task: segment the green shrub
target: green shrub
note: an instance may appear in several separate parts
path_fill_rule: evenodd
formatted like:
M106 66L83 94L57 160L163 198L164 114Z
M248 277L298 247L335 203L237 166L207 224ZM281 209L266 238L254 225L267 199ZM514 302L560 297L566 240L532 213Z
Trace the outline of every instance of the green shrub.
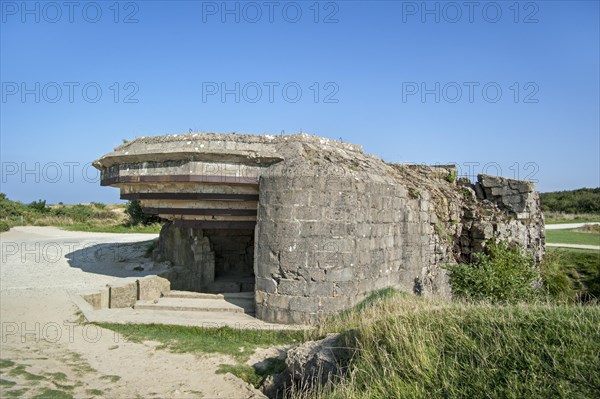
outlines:
M451 171L445 176L445 180L450 183L454 183L456 181L457 177L457 172L455 171Z
M129 217L129 223L132 225L138 225L140 224L145 225L149 225L162 222L158 216L145 214L142 210L141 204L138 200L128 201L125 208L125 212Z
M22 203L9 200L4 193L0 193L0 214L4 218L14 217L18 217L22 216L29 211L28 207Z
M45 213L49 211L49 209L46 205L46 200L37 200L39 201L34 201L27 205L31 210L41 213Z
M53 209L53 215L58 216L67 217L73 220L74 222L83 223L87 222L95 216L95 211L91 206L79 204L69 206L63 206Z
M574 213L600 213L600 188L582 188L582 189L544 193L540 193L540 197L541 207L544 212L548 211Z
M519 248L509 247L507 243L490 241L487 246L485 253L475 254L475 262L471 264L460 264L446 266L450 274L450 280L453 296L473 301L490 301L494 303L510 303L528 300L536 297L537 291L534 287L538 274L535 268L535 262L531 257L522 253Z
M10 225L5 221L0 220L0 232L8 231L10 229Z
M111 221L112 220L118 220L119 218L118 214L110 210L106 209L107 210L98 210L94 211L94 216L92 216L96 219L105 220Z

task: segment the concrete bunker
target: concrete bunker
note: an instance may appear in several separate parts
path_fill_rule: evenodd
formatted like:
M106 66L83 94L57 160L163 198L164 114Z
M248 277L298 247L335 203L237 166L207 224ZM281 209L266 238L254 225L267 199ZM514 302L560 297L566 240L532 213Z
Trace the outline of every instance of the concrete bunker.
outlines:
M457 178L455 165L430 166L393 164L364 153L360 146L305 134L282 136L198 133L181 135L142 137L120 146L94 163L101 172L101 184L120 188L121 199L141 201L144 211L159 215L168 221L162 228L155 256L173 264L165 275L174 290L220 293L254 291L257 318L271 322L313 324L332 314L352 306L374 290L391 287L422 295L450 296L444 264L470 261L473 253L483 250L487 240L496 238L514 242L541 260L544 252L544 224L537 193L531 182L481 175L476 182Z

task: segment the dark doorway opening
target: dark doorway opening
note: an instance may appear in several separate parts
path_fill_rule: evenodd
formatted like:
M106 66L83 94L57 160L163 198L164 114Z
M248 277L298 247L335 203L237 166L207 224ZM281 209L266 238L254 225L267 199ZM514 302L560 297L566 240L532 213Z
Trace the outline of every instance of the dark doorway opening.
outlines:
M206 287L208 292L217 293L253 292L255 287L254 262L254 230L246 229L205 229L204 234L209 240L211 249L214 254L214 282Z

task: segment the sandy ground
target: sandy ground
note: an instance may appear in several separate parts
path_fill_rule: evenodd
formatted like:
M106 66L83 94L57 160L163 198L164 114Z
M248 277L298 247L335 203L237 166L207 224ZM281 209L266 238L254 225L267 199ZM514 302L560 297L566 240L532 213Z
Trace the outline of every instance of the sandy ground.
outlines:
M219 364L234 363L232 359L221 355L206 355L176 354L156 349L156 342L132 343L111 331L80 323L80 317L71 299L74 294L85 290L98 289L110 283L157 273L163 267L154 265L142 256L155 235L70 232L51 227L18 227L0 235L0 319L2 333L0 351L0 397L30 397L53 390L69 393L75 397L147 398L244 398L261 397L260 393L230 374L215 374ZM141 266L144 271L134 271Z

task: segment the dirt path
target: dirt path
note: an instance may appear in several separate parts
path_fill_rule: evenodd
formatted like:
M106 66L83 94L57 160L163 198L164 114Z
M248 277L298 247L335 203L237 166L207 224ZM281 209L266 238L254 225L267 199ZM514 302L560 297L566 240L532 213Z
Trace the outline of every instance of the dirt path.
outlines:
M142 256L154 235L69 232L50 227L20 227L0 235L1 247L0 262L0 318L2 329L0 352L0 397L31 397L41 393L52 393L60 397L167 398L238 398L261 397L257 391L231 375L214 374L220 364L234 362L226 356L178 354L156 349L157 342L131 343L111 331L78 323L77 309L71 301L71 295L82 290L97 289L109 283L156 273L160 270ZM134 271L140 265L145 271Z
M552 243L546 243L545 245L548 247L557 247L566 248L581 249L600 250L600 246L592 245L576 244L572 244Z

